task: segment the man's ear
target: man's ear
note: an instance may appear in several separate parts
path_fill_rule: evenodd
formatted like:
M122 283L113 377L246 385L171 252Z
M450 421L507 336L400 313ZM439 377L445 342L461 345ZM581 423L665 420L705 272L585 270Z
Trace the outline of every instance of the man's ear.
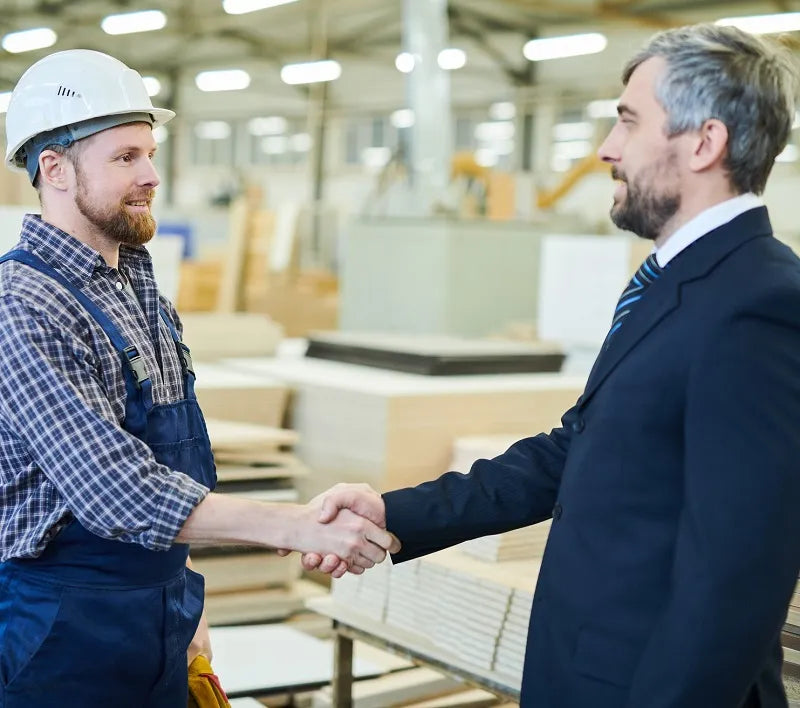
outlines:
M45 149L39 154L39 175L40 185L48 184L57 189L63 191L67 189L69 184L68 176L71 169L71 163L69 159L66 155L51 150Z
M689 166L693 172L702 172L717 165L721 165L727 153L729 136L727 126L721 121L717 119L708 119L695 134L690 157Z

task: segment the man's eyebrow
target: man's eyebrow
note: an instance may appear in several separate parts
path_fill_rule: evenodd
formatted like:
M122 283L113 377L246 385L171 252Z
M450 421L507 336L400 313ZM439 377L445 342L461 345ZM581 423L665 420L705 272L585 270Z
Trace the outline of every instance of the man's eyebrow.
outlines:
M630 107L626 104L621 103L617 107L617 112L620 117L624 114L634 117L638 116L637 112Z

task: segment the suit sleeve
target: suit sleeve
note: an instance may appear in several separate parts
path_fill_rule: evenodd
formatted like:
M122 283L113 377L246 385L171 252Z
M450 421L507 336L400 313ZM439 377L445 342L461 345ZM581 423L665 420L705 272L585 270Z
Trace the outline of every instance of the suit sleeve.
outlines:
M383 497L386 506L387 528L399 538L404 548L392 557L394 562L401 562L445 548L473 538L507 531L542 521L550 517L558 490L572 432L571 426L576 417L576 407L572 407L563 415L560 428L518 441L503 454L491 460L480 459L474 463L469 473L449 472L435 480L413 487L386 493Z
M730 320L709 335L690 376L685 423L684 503L675 547L669 599L643 653L631 687L628 708L677 708L683 706L739 706L779 635L800 567L800 402L800 298L795 294L777 297Z

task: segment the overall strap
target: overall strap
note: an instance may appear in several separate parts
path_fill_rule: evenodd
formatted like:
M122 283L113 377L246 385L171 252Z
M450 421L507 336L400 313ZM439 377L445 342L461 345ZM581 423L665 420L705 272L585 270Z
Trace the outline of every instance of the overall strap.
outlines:
M69 280L38 256L28 251L17 249L0 256L0 263L13 260L24 264L53 279L70 292L102 329L109 339L113 347L121 356L123 363L123 372L126 384L128 402L136 401L140 392L145 408L145 412L152 407L152 385L138 350L135 346L130 345L107 315L84 293L72 284ZM135 413L131 410L131 406L126 403L126 429L130 423L135 429L144 424L144 419L140 412Z
M190 350L181 340L175 327L167 312L163 306L159 306L159 312L162 319L170 331L181 365L184 377L185 398L195 398L194 389L195 372L194 371Z

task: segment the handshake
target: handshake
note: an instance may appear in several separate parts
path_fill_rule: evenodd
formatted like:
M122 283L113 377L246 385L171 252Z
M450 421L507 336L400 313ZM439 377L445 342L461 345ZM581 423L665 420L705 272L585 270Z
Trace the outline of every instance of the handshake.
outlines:
M307 522L298 526L298 538L291 544L291 548L301 551L303 567L307 570L317 569L337 579L347 573L360 574L384 560L387 552L396 554L400 549L400 541L386 529L385 505L381 496L367 484L338 484L313 499L302 508ZM280 548L278 554L286 555L292 551Z

